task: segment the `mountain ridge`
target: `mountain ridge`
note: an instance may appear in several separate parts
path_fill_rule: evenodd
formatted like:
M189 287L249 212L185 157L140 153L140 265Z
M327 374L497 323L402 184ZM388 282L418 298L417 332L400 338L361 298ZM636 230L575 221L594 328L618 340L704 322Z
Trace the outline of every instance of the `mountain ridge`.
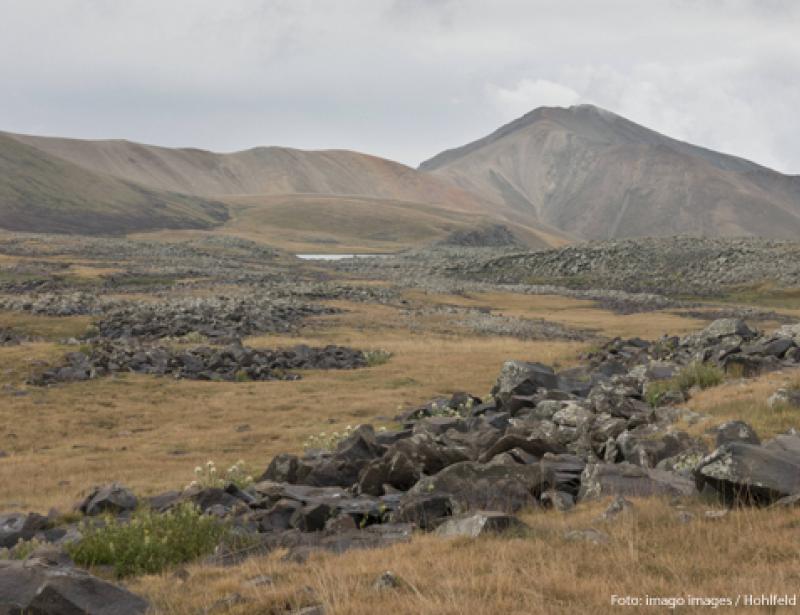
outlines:
M462 188L513 208L521 218L536 220L583 239L678 235L791 237L800 232L800 177L782 174L757 163L674 139L590 104L567 108L541 107L464 146L446 150L420 164L419 170L447 178Z

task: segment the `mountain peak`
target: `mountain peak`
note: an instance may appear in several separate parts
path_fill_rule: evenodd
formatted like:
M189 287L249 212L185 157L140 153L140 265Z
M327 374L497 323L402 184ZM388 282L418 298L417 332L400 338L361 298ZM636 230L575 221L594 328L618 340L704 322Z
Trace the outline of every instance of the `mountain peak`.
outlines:
M782 238L800 234L800 178L786 176L740 158L676 140L595 105L582 104L569 107L539 107L470 144L443 152L420 165L420 169L449 178L459 186L515 210L519 216L531 216L538 221L574 236L595 239L683 234L715 236L753 235Z

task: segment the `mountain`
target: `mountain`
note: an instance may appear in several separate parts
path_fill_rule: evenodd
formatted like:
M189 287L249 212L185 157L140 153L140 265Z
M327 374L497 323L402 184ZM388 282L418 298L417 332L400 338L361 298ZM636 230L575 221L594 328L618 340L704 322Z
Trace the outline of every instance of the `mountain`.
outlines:
M22 145L96 175L161 192L188 195L225 203L232 220L219 230L270 242L291 249L335 248L339 245L346 249L393 250L446 237L450 232L485 226L498 218L508 222L513 231L527 244L536 248L564 244L568 239L556 230L506 219L509 208L459 188L450 181L386 159L346 150L306 151L281 147L262 147L226 154L196 149L173 149L118 140L94 141L13 134L8 136Z
M420 165L420 170L451 181L457 186L515 211L510 217L522 223L548 225L579 238L598 239L686 234L708 236L759 236L775 238L795 238L800 235L800 177L784 175L751 162L670 138L591 104L563 108L541 107L472 143L440 153Z
M228 217L226 206L213 200L163 191L90 171L0 133L0 227L8 230L92 234L115 234L166 228L177 229L194 229L209 228L223 223Z

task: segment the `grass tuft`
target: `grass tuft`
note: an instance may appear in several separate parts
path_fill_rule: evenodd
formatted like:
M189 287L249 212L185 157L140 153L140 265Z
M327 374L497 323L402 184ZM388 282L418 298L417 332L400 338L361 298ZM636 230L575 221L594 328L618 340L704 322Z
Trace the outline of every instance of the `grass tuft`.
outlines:
M107 516L104 526L83 525L83 539L68 547L68 553L78 565L89 567L103 565L113 567L116 577L159 572L168 567L193 560L212 551L228 531L227 527L215 518L204 515L192 504L185 504L165 513L158 513L145 509L137 511L129 522Z
M676 392L684 394L692 388L696 386L702 389L707 389L719 385L724 381L725 375L721 369L713 365L699 362L694 362L681 369L679 373L673 378L649 383L645 395L645 399L652 407L657 407L669 393Z

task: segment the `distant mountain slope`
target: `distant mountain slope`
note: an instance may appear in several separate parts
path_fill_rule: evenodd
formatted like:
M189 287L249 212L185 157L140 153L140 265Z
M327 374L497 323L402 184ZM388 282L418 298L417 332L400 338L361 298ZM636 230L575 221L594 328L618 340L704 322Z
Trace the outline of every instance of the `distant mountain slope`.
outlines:
M217 199L227 204L234 219L225 229L254 238L258 236L280 245L297 246L315 242L392 250L443 238L456 229L467 230L499 220L513 226L521 239L533 248L562 245L572 239L558 231L521 218L510 208L464 190L450 181L389 160L346 150L306 151L280 147L263 147L227 154L222 154L196 149L173 149L118 140L90 141L14 134L10 137L47 155L78 166L87 171L148 187L153 190L170 191Z
M227 220L227 209L223 204L207 199L161 191L93 172L18 141L0 132L0 228L23 231L93 234L117 234L135 231L169 228L180 229L213 227Z
M419 169L450 180L462 188L515 210L517 219L549 225L578 237L594 239L685 234L711 236L758 236L795 239L800 233L800 177L783 175L748 161L672 139L589 104L568 108L538 108L484 138L440 154L421 164Z
M463 211L481 211L486 207L480 197L467 193L448 182L395 162L361 153L344 150L307 151L281 147L261 147L228 154L223 154L197 149L173 149L118 140L94 141L18 135L12 138L89 170L102 173L158 189L204 196L227 196L281 194L324 194L355 195L429 203Z

